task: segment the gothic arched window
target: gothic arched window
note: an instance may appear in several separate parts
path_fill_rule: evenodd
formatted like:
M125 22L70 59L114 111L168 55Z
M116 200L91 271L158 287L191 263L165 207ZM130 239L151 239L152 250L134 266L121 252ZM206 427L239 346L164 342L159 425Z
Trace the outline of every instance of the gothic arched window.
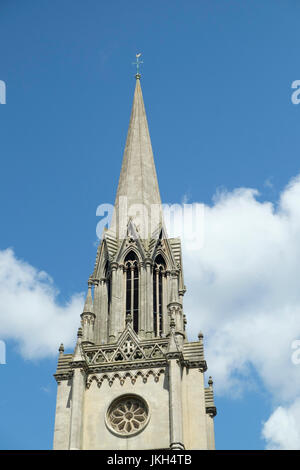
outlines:
M136 333L138 333L139 323L139 318L138 320L139 313L138 309L139 297L139 280L138 259L135 253L133 251L129 252L124 261L126 273L126 316L131 316L133 323L133 328Z
M153 271L153 328L155 336L161 336L163 329L163 316L162 312L163 298L163 277L165 273L165 269L166 267L165 262L162 256L158 255L155 260Z

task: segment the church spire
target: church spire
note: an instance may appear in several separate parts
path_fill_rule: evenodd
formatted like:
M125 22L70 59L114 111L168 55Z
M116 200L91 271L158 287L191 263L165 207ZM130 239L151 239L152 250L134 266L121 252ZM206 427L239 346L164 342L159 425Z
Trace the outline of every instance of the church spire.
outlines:
M128 133L115 205L115 216L109 229L105 230L98 248L94 271L88 281L88 292L82 314L77 343L73 354L65 354L61 345L55 377L58 383L54 444L54 449L124 449L124 438L127 450L154 449L214 449L214 429L213 419L216 414L211 378L206 388L203 375L207 367L204 357L203 335L199 333L199 341L188 342L185 330L185 316L183 310L184 287L180 238L168 238L163 222L161 202L148 127L140 83L139 57L137 53L136 85ZM162 373L166 379L158 379ZM153 215L155 206L158 211Z
M117 238L123 238L126 234L127 225L130 218L132 219L142 239L148 239L161 221L161 201L151 143L141 86L140 81L140 74L136 73L136 84L127 138L117 192L115 203L114 215L112 220L111 229L116 232Z

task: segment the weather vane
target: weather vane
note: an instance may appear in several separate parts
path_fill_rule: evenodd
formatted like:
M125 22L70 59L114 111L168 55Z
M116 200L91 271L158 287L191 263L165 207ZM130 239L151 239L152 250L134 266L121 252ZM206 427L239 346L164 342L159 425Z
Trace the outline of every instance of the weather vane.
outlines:
M137 53L136 56L136 62L133 63L133 65L136 65L137 72L135 76L135 77L139 79L141 76L139 72L139 68L142 63L143 65L143 61L141 60L140 59L141 53Z

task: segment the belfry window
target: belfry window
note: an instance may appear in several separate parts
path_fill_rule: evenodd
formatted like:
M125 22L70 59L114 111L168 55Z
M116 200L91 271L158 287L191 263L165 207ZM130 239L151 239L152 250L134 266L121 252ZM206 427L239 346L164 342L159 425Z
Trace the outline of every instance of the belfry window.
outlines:
M139 276L138 261L137 257L132 250L126 257L124 262L126 271L126 316L131 316L133 323L133 328L136 333L138 333L139 323L139 311L138 307L139 301Z
M153 271L153 326L154 336L160 336L163 332L163 316L162 312L163 298L163 277L165 273L165 262L162 256L159 254L155 260Z

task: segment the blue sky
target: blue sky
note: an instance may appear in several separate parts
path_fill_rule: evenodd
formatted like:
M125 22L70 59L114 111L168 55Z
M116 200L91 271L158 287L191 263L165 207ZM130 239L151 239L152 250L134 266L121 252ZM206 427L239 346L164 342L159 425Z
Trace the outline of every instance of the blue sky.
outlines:
M242 193L241 199L253 207L253 227L269 203L274 214L279 208L282 193L290 201L287 184L299 174L299 131L300 107L291 103L291 83L299 78L299 2L292 0L270 0L152 1L43 0L22 2L2 0L0 7L0 80L6 81L7 105L0 105L1 163L0 208L1 215L0 254L11 247L14 253L9 261L22 268L46 272L53 280L50 296L56 306L63 308L69 302L76 308L76 295L86 291L86 282L93 269L96 251L96 207L102 203L113 203L123 154L135 82L133 62L137 51L143 53L142 86L162 198L167 203L181 202L183 198L206 205L212 220L224 207L238 215L236 188L252 188L260 191L257 195ZM5 449L51 448L56 394L56 384L52 376L56 366L56 353L39 345L40 354L30 351L30 334L34 343L40 332L28 329L26 315L20 303L14 325L8 323L9 309L3 308L6 297L2 288L0 338L7 342L7 365L0 365L1 380L0 403L0 448ZM222 376L222 361L216 369L215 391L218 414L215 420L217 447L225 449L261 449L267 445L261 436L263 423L278 409L292 420L298 396L287 387L278 394L281 385L269 367L262 373L264 366L288 354L277 352L273 358L264 349L256 359L249 357L239 367ZM219 322L209 322L209 297L195 305L193 294L199 285L205 290L203 278L189 277L188 254L185 264L190 310L197 307L193 322L207 334L209 371L214 371L212 360L217 354L214 348ZM297 266L279 259L278 265L288 281L298 275ZM280 300L274 298L278 288L274 288L264 305L281 302L283 316L287 305L284 286ZM248 315L257 291L247 292L239 308ZM59 346L64 333L51 324L52 342ZM297 251L296 244L289 243L290 251L284 259L295 260ZM219 271L219 259L205 258L208 264ZM232 279L229 289L233 298L240 286ZM216 285L215 296L221 299L226 285ZM219 238L212 238L222 251L222 224ZM293 205L299 207L297 187L293 193ZM250 260L249 243L241 246ZM253 337L253 348L260 350L256 343L262 337ZM265 314L272 327L278 321ZM225 332L231 326L222 316ZM41 289L39 275L31 274ZM266 253L257 236L257 246ZM235 342L230 347L233 362ZM56 317L49 314L49 322L54 322ZM286 348L292 338L287 334ZM234 235L241 241L240 232ZM294 338L300 337L299 328Z

